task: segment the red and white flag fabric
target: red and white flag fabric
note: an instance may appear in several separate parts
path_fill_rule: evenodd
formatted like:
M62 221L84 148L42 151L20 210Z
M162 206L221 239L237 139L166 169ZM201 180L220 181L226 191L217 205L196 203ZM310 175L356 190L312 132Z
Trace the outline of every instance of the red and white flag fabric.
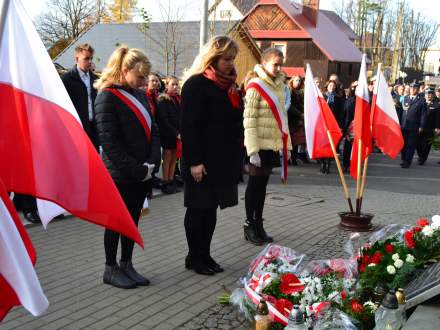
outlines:
M358 158L359 140L361 140L361 161L364 161L372 151L372 141L370 119L370 101L367 78L366 56L364 53L362 60L358 82L355 93L355 114L353 124L354 138L352 148L350 170L350 174L354 179L358 179L357 167L358 169Z
M0 153L3 159L0 163L0 176L8 191L31 195L43 200L52 202L78 217L120 233L143 246L141 237L119 193L101 159L81 126L77 113L51 60L31 21L19 0L3 0L7 9L4 21L4 28L0 36Z
M329 132L335 146L337 146L342 136L341 130L331 110L318 87L316 85L313 78L313 74L310 65L307 64L304 95L304 119L306 138L307 149L311 159L334 157L327 131Z
M35 316L41 315L48 307L49 303L42 289L33 266L36 261L36 254L31 241L11 201L1 180L0 181L0 321L4 318L11 308L18 305L22 305L31 313Z
M392 96L388 89L388 86L382 72L379 72L376 78L373 94L371 115L372 131L372 136L375 140L376 146L385 154L394 159L400 152L403 147L404 143L399 121Z

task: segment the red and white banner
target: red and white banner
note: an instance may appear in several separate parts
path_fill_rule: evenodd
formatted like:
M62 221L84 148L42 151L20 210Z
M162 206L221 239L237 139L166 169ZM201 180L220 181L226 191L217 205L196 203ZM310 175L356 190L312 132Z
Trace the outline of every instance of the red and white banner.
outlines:
M379 72L376 79L373 93L371 117L372 129L372 137L375 139L376 145L383 153L394 159L400 152L403 147L404 143L398 117L392 96L388 89L388 86L382 72Z
M41 315L48 307L49 303L41 287L35 271L33 265L36 261L36 253L23 225L6 191L2 181L0 179L0 321L4 318L11 308L20 304L35 316Z
M330 133L334 146L337 146L342 136L341 130L332 112L318 87L316 85L313 78L313 74L310 65L307 64L304 95L304 119L306 138L307 149L311 159L324 158L332 158L334 157L327 131Z
M355 114L353 124L354 138L352 148L350 168L350 175L356 180L358 176L357 170L358 168L358 158L359 140L362 140L361 149L361 161L364 161L372 151L372 141L370 119L370 101L367 78L366 56L364 53L362 60L358 82L355 93L356 100L355 109Z
M253 88L257 90L262 97L268 104L276 120L282 136L283 145L282 156L282 166L281 177L283 181L287 182L287 166L289 157L288 156L288 151L287 147L289 135L289 131L286 116L284 113L283 109L285 109L284 105L281 105L277 97L265 84L260 78L255 78L250 80L246 88L246 90Z
M7 8L3 31L0 35L0 153L2 157L0 164L0 176L8 191L31 195L44 200L52 202L76 216L120 233L143 245L140 235L119 193L101 159L81 126L77 113L52 62L31 21L19 0L4 0Z

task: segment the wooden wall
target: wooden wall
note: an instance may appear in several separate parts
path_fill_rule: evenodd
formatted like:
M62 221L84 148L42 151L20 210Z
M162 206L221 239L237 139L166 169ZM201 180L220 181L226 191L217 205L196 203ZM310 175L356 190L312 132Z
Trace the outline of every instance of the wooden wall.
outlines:
M330 75L334 73L338 74L340 81L343 83L344 87L348 87L351 82L358 80L360 67L360 63L340 62L329 62L328 75Z
M301 30L278 6L274 5L260 5L243 21L243 25L249 30L269 30L273 31L286 30Z

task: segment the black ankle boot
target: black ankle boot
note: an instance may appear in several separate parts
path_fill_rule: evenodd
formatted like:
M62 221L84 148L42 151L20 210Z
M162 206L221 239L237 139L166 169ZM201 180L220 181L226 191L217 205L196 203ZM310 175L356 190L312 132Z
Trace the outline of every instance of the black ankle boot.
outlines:
M255 223L249 223L247 220L246 223L243 227L244 231L244 236L245 240L250 242L255 245L259 246L263 244L264 243L259 236L257 230Z
M106 265L105 267L105 271L103 277L103 283L112 285L113 286L120 288L127 289L136 288L136 282L127 277L121 270L117 264L112 266Z
M220 271L216 271L213 269L206 263L204 262L200 262L194 261L188 254L185 259L185 268L194 270L197 274L206 275L213 275L217 272L221 272Z
M257 230L258 236L259 236L261 240L265 243L271 243L274 241L272 236L267 235L267 234L264 228L263 223L264 219L258 219L256 220Z
M130 279L136 283L136 285L141 286L148 286L151 282L146 278L138 273L134 268L131 261L120 261L120 268L123 273Z

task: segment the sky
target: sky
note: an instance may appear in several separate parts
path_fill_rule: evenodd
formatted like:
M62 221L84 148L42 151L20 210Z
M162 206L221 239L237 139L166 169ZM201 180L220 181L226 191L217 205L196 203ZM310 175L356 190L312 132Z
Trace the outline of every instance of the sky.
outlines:
M145 8L152 16L154 21L161 20L160 4L167 7L168 1L172 4L173 8L178 8L185 20L196 20L200 18L201 14L201 8L202 0L142 0L138 0L138 8ZM438 9L439 0L406 0L412 8L417 8L421 13L440 24L440 12ZM31 17L34 18L44 11L47 0L21 0ZM320 0L320 8L332 10L335 3L340 3L344 0ZM393 1L398 2L398 0L391 0Z

